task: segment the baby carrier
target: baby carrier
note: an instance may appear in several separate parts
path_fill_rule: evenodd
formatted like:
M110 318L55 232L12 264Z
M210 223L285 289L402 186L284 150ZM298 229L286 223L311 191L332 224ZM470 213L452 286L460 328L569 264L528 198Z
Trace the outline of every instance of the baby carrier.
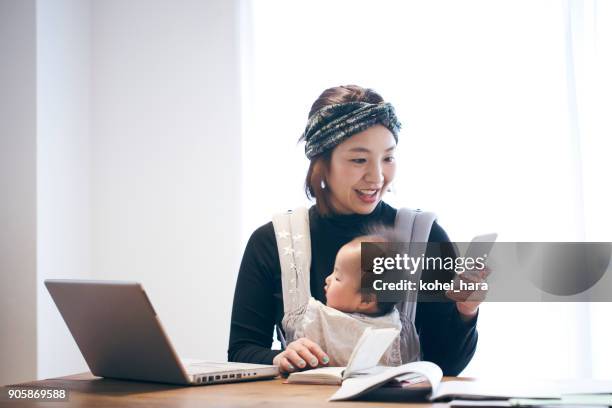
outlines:
M278 332L284 347L289 343L301 337L306 337L320 345L330 358L329 366L345 366L360 336L367 327L395 327L401 330L400 335L381 359L382 365L398 365L419 360L420 356L419 338L414 324L417 304L417 291L407 291L405 300L397 304L393 311L383 316L374 317L356 313L345 313L326 306L312 297L310 291L311 246L308 210L304 207L298 209L275 215L273 219L281 270L284 311L282 326L285 333L285 340ZM396 236L403 242L410 243L408 251L410 256L418 256L417 251L424 248L413 243L427 243L431 227L436 218L433 213L402 208L398 210L395 222ZM416 272L416 280L420 277L421 269Z

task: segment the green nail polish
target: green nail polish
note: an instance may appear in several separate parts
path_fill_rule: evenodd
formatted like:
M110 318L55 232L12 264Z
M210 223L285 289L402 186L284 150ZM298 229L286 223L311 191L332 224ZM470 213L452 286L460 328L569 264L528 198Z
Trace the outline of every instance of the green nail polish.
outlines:
M326 364L329 362L329 358L326 356L324 356L323 359L323 363Z
M319 365L318 364L318 360L316 358L312 358L310 361L310 365L313 366Z
M289 364L288 367L289 370L292 371L295 369L293 365Z
M306 364L304 360L300 360L298 363L298 364L300 367L304 367Z

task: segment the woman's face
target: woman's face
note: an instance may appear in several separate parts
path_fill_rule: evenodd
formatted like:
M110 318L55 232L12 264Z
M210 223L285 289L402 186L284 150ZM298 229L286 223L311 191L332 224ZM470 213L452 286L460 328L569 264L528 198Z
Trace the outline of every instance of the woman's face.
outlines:
M395 174L395 166L394 152L396 143L392 133L384 125L376 125L350 137L335 148L332 153L329 173L327 177L327 186L330 190L330 199L335 212L342 214L368 214L372 212L382 198Z

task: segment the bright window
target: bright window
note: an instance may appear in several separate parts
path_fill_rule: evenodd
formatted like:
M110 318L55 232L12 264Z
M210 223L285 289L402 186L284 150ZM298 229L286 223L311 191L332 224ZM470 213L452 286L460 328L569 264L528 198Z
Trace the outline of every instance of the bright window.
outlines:
M327 87L350 83L373 88L394 104L404 125L400 138L395 192L386 198L392 205L427 209L439 214L439 221L454 241L469 240L475 235L496 230L501 241L532 241L612 240L610 184L611 165L610 86L610 65L612 13L609 2L519 1L321 1L245 0L243 4L244 176L244 235L271 219L272 213L304 204L303 184L307 165L302 146L296 144L312 102ZM476 356L464 374L478 376L497 374L543 377L610 376L601 360L611 364L612 354L603 345L612 341L612 334L600 316L611 313L611 304L484 304L479 321L480 341ZM530 362L528 371L516 361Z

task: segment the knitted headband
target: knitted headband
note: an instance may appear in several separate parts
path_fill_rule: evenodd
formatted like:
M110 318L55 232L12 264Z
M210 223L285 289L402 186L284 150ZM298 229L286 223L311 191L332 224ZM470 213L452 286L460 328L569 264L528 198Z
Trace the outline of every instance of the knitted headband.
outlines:
M350 102L325 106L317 111L308 121L302 137L305 141L305 152L308 160L324 152L333 148L351 136L377 124L381 124L390 129L397 143L401 124L397 118L393 106L389 103L381 103L375 104L364 102Z

